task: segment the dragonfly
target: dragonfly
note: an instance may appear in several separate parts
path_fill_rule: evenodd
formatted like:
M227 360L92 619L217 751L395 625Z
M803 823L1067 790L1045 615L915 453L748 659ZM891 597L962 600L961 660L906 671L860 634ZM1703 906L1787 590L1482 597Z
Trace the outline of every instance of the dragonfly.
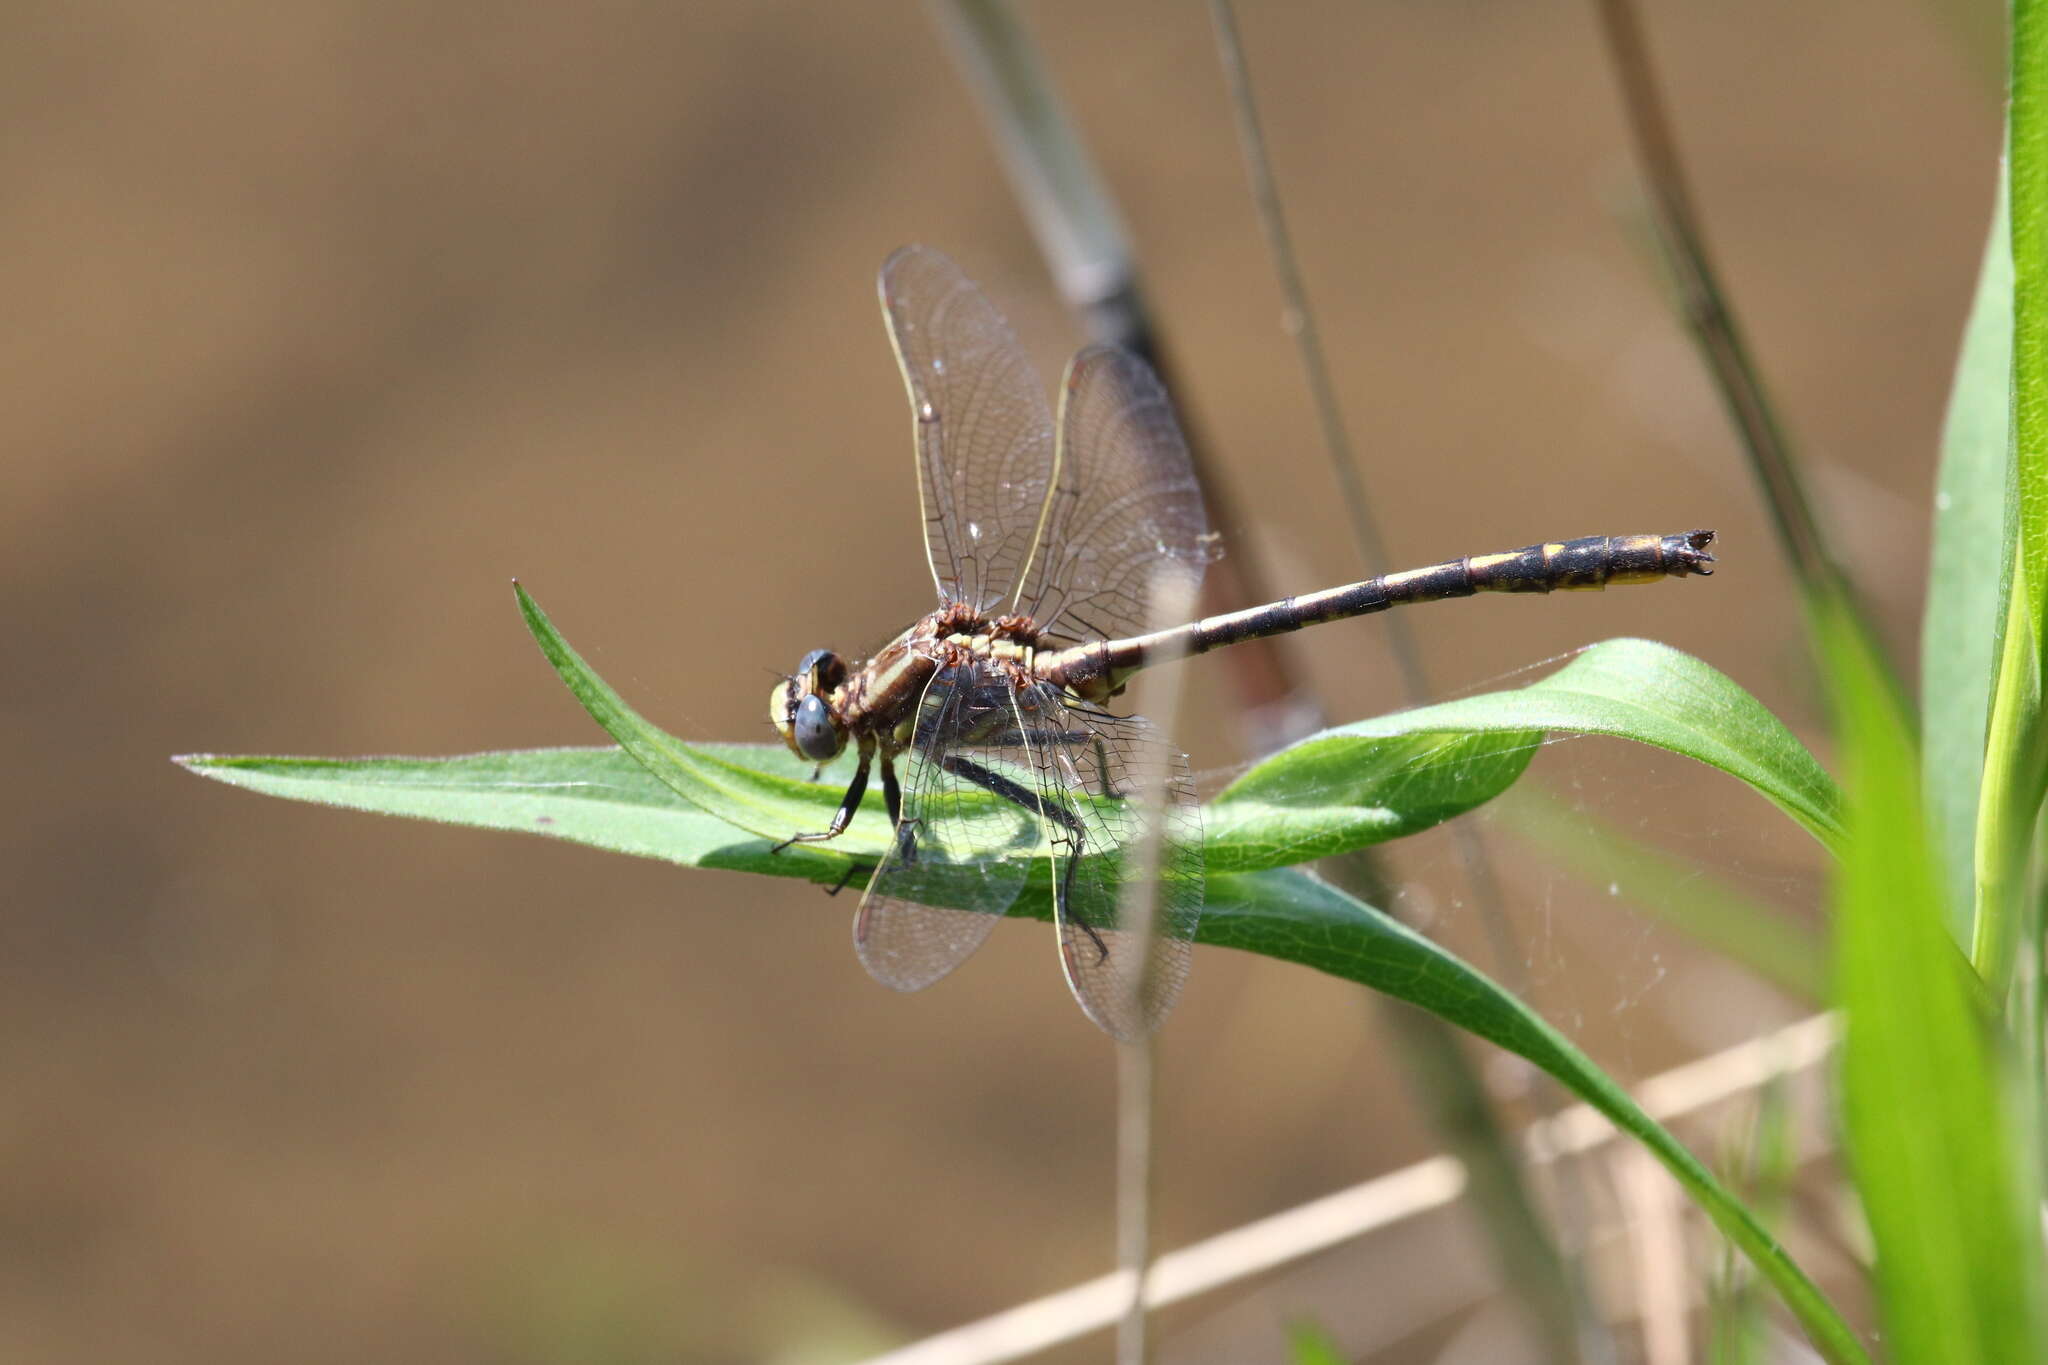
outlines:
M1200 811L1185 755L1144 718L1111 709L1135 674L1149 665L1403 605L1490 592L1543 593L1711 574L1713 532L1585 537L1439 563L1177 625L1152 620L1156 602L1191 603L1215 547L1187 446L1161 382L1142 359L1123 349L1090 345L1068 363L1055 415L1033 366L999 311L947 256L925 246L894 252L879 271L880 301L910 402L926 553L939 604L865 661L813 649L771 690L770 719L789 748L817 771L852 749L855 768L828 826L776 845L831 841L847 830L877 770L894 836L871 876L853 922L857 957L879 982L906 992L933 984L974 953L1025 889L1033 863L1046 859L1062 972L1084 1014L1113 1037L1129 1040L1157 1028L1186 981L1204 896Z

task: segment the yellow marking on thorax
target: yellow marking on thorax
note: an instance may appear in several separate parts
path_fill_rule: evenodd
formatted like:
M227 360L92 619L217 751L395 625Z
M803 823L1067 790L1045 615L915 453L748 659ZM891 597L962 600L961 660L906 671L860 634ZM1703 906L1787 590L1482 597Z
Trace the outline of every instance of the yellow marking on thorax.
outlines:
M976 656L999 662L1014 663L1027 672L1032 669L1037 651L1034 647L1009 639L997 638L987 634L968 635L956 634L947 638L946 643L966 650Z
M905 675L921 666L929 666L931 662L912 650L906 650L878 672L864 673L857 680L860 684L857 694L852 693L850 684L842 687L835 696L835 707L839 695L846 695L857 704L864 707L871 698L887 695L896 688Z

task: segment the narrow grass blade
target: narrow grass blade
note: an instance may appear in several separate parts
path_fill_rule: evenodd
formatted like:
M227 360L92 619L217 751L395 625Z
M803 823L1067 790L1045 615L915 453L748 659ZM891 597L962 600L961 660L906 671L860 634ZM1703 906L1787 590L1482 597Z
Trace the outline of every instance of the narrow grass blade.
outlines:
M1874 1239L1888 1350L1900 1362L2036 1361L2048 1358L2038 1299L2041 1264L2037 1191L2019 1141L2002 1035L1967 964L1952 950L1932 846L1921 816L1916 758L1907 719L1866 638L1845 617L1823 624L1822 640L1843 749L1848 827L1834 899L1840 1002L1847 1019L1843 1061L1844 1121L1851 1162Z
M2018 570L2037 633L2041 626L2040 604L2048 598L2048 4L2041 0L2015 0L2012 9L2012 64L2008 162L2012 261L2014 270L2013 321L2013 430L2017 500L2015 534L2020 546Z
M2021 945L2038 937L2037 907L2027 891L2029 858L2048 773L2048 740L2042 724L2043 631L2048 592L2048 2L2015 0L2012 10L2012 74L2008 132L2011 245L2014 273L2013 314L2012 438L2004 544L2009 567L1987 737L1975 852L1976 889L1971 958L1996 994L2004 998Z

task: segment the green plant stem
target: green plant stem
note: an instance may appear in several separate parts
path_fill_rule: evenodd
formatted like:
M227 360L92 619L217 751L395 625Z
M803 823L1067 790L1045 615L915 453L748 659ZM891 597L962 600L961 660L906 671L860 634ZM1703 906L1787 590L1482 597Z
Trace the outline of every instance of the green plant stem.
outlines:
M2006 1000L2021 943L2030 942L2038 955L2040 929L2028 889L2032 843L2048 773L2042 730L2043 614L2048 602L2048 5L2041 0L2014 0L2008 173L2014 282L2011 452L2005 538L2009 551L2006 606L1991 705L1976 846L1976 894L1971 956L1999 1001Z
M2030 907L2026 892L2035 827L2048 773L2048 755L2041 744L2039 663L2033 627L2024 619L2025 606L2017 572L2010 596L1998 677L1989 721L1976 842L1976 909L1971 954L1973 965L2001 1000L2010 981Z

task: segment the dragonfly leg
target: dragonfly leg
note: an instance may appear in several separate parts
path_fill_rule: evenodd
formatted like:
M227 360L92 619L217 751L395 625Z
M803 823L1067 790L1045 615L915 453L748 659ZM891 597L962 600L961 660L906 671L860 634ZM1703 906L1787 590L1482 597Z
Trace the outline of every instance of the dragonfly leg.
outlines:
M859 807L868 782L872 757L872 749L863 748L856 771L845 792L840 805L825 830L794 835L775 845L770 852L779 853L795 843L830 841L844 832Z
M892 757L885 751L880 757L879 764L887 813L892 825L900 823L902 817L901 806L901 793Z
M898 857L905 863L916 862L916 827L918 822L914 817L907 820L903 817L901 792L891 755L885 750L880 757L880 766L886 810L896 836Z
M860 864L850 860L847 869L838 882L825 891L828 896L835 897L849 885L854 876L860 869Z
M1015 781L958 754L948 754L941 761L941 766L950 772L1016 805L1034 815L1042 814L1071 834L1078 845L1084 833L1084 828L1079 818L1057 801L1047 800L1042 809L1039 796Z
M1125 793L1117 789L1111 777L1108 757L1105 744L1100 734L1093 736L1093 749L1102 796L1114 800L1125 800Z
M958 754L948 754L940 762L946 770L977 785L1033 814L1042 814L1061 828L1065 836L1054 835L1054 843L1066 845L1067 857L1061 875L1060 904L1071 907L1073 878L1086 843L1085 827L1079 817L1058 801L1050 799L1041 802L1038 796L1020 784ZM1108 955L1107 945L1093 926L1076 916L1072 919L1086 932L1104 960Z
M1098 951L1098 964L1109 956L1106 943L1094 927L1076 913L1072 913L1073 899L1072 893L1073 881L1078 865L1078 856L1081 845L1081 837L1075 834L1073 848L1062 870L1061 903L1070 908L1070 918L1082 928Z
M1099 734L1082 731L1039 731L1028 733L1018 730L1011 730L994 737L991 742L1001 745L1014 746L1031 743L1060 745L1058 760L1077 786L1083 785L1071 759L1065 751L1066 747L1083 743L1091 745L1097 772L1098 795L1111 800L1125 800L1127 794L1118 789L1112 779L1106 745Z

